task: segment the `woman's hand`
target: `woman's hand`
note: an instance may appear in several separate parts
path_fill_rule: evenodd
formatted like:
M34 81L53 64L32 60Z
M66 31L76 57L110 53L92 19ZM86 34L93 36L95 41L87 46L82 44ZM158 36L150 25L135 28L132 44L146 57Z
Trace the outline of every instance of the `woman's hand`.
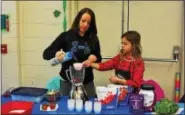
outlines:
M59 61L63 61L65 54L65 52L61 51L57 51L59 52L56 52L55 56Z
M115 76L111 76L109 79L110 82L114 84L118 83L119 79L119 78Z

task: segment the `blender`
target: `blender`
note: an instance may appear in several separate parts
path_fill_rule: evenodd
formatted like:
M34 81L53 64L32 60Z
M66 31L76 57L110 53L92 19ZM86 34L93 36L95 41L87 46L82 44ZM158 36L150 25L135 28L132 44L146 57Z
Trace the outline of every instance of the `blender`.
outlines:
M83 84L84 79L85 75L85 68L83 67L83 63L74 63L72 67L71 65L69 68L70 69L66 71L66 74L68 79L71 83L72 85L70 93L70 98L73 99L79 99L83 100L84 103L87 99L88 100L87 92L86 91Z

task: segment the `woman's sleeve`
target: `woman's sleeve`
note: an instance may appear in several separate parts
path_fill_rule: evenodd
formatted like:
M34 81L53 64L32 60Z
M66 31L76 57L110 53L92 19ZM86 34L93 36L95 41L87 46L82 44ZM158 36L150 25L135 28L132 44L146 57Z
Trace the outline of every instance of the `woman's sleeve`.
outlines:
M132 76L130 80L126 80L126 85L132 86L136 88L139 88L143 80L143 76L145 69L144 65L144 61L143 60L139 60L136 64L135 62L133 73L131 73Z
M101 52L100 43L98 39L97 40L96 44L95 42L95 47L93 51L92 50L92 54L96 56L97 58L96 62L101 62L102 60Z
M102 63L99 63L99 69L97 70L104 71L114 69L116 68L117 63L119 59L119 55L118 55L114 57L113 58Z
M61 33L48 47L44 50L43 55L43 59L48 60L53 59L51 58L55 57L55 53L61 49L63 49L65 42L64 43L65 35L64 34L66 33Z

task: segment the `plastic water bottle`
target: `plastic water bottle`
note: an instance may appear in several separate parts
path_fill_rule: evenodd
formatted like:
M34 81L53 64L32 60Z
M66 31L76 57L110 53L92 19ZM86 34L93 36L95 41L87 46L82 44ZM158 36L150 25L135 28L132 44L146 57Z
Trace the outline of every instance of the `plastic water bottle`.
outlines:
M66 52L63 60L61 61L59 61L55 56L54 58L50 60L52 66L57 65L57 64L65 62L71 60L73 58L72 53L73 52Z

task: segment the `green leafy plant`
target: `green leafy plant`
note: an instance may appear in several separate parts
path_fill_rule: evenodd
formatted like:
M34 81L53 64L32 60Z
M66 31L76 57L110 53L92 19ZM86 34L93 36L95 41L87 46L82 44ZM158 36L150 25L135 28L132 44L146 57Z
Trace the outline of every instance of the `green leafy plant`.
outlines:
M179 107L175 102L168 100L170 99L165 98L163 99L161 99L159 103L156 104L154 108L157 115L158 114L167 115L176 113L179 108Z

